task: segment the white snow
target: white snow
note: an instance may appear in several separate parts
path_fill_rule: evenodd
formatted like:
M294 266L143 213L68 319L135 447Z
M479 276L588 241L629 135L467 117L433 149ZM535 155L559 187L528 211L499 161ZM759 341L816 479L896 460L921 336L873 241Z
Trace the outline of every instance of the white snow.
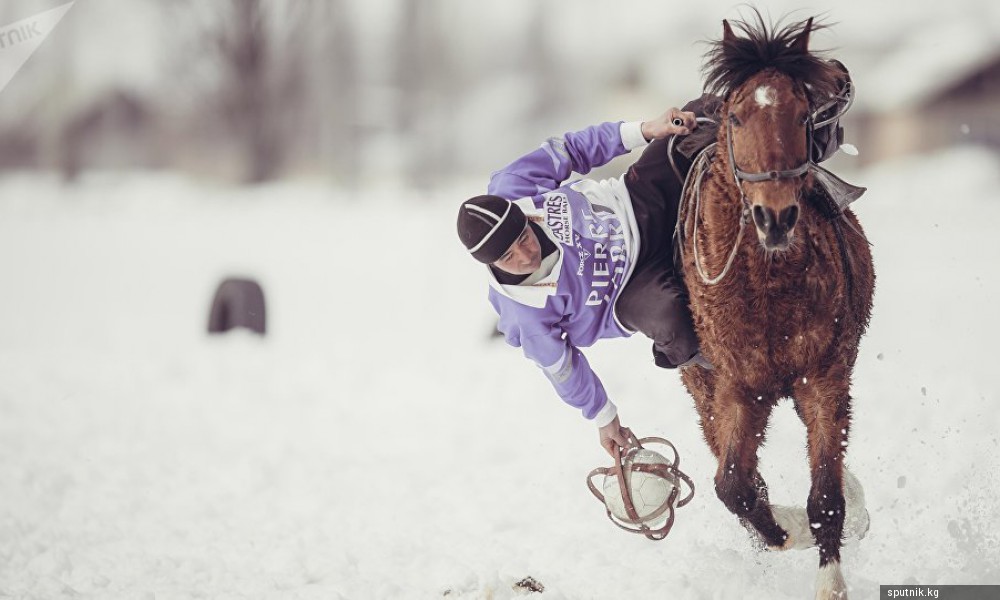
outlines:
M90 175L75 189L44 177L18 175L0 181L0 596L49 598L444 598L516 598L512 583L529 575L546 585L545 598L802 598L811 595L819 567L816 550L756 554L742 529L713 494L715 463L701 437L694 409L675 372L656 369L643 338L604 342L586 352L628 424L639 436L664 435L675 444L698 490L666 541L657 543L617 530L584 486L587 472L608 462L593 427L556 398L544 376L515 350L489 337L492 323L484 278L454 236L454 209L460 199L479 192L479 182L424 198L385 192L348 200L335 190L301 183L242 190L214 187L166 175ZM870 191L855 205L872 243L878 274L875 313L857 364L848 463L863 484L872 527L864 540L844 546L842 569L853 598L874 597L879 583L994 583L1000 580L998 354L1000 179L994 154L965 149L884 166L850 178ZM804 506L809 488L804 429L787 401L774 414L761 464L775 504ZM230 273L258 277L267 293L270 334L262 340L243 332L210 339L203 331L216 282Z

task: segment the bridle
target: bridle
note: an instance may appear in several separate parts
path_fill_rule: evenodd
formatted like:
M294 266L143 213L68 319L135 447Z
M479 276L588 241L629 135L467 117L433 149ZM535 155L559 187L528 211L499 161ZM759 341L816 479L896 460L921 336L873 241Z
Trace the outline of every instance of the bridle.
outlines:
M795 169L786 171L773 171L758 173L750 173L737 169L733 174L739 183L739 175L748 181L761 181L774 179L773 174L787 174L791 177L799 176L803 173L789 174L802 169L808 170L812 157L813 131L820 129L840 119L853 105L855 97L855 91L852 81L847 79L836 94L830 97L828 101L810 112L807 146L809 150L807 162L803 165ZM668 145L668 158L671 166L679 181L684 181L685 177L680 171L674 159L674 149L677 137L671 136ZM730 141L730 163L735 167L735 160L733 154L731 129L727 134ZM696 122L718 124L715 120L704 117L699 117ZM825 113L834 107L838 108L824 117ZM678 118L676 125L682 125L683 121ZM766 178L756 179L766 174Z
M835 121L848 111L854 101L853 85L848 79L836 95L832 96L830 100L818 108L812 109L810 100L810 112L805 124L807 128L806 159L801 165L792 169L755 172L744 171L737 166L734 154L734 148L732 130L732 119L727 119L727 142L730 165L737 185L740 189L741 195L745 199L742 187L742 182L754 182L775 181L781 179L791 179L803 176L808 172L812 164L813 136L814 130L825 126ZM844 106L825 118L821 116L828 110L839 105L844 102Z
M855 96L855 90L852 82L849 78L841 87L837 94L831 96L829 100L814 111L811 115L811 119L815 128L821 128L839 119L850 109L853 104ZM822 116L825 112L834 107L839 108L824 119ZM838 107L842 103L843 107Z
M807 173L812 162L809 153L812 147L813 131L812 116L806 121L807 156L805 161L796 168L785 170L775 170L756 172L744 171L737 166L734 153L734 149L732 125L732 119L727 119L727 140L729 160L735 181L741 192L741 196L745 199L745 194L742 187L742 182L755 182L774 181L782 179L791 179L801 177Z
M717 276L711 277L706 273L700 259L697 240L698 220L697 216L700 212L701 183L708 164L708 156L716 144L709 146L696 158L684 182L681 194L682 200L687 196L693 173L698 171L694 179L695 195L695 212L692 245L696 269L704 285L715 285L724 279L732 265L745 228L750 219L751 208L743 186L743 182L754 183L804 177L815 165L812 159L814 129L830 124L840 118L853 105L854 95L853 84L848 79L839 92L818 108L813 109L811 101L809 115L806 121L806 160L793 169L752 172L743 170L737 166L734 148L732 118L727 118L726 142L730 169L739 192L742 206L737 236L723 269ZM680 180L680 174L673 157L674 135L668 145L668 155L672 167ZM697 118L699 122L718 123L712 119ZM823 118L824 113L835 107L839 109ZM678 213L678 229L681 220Z

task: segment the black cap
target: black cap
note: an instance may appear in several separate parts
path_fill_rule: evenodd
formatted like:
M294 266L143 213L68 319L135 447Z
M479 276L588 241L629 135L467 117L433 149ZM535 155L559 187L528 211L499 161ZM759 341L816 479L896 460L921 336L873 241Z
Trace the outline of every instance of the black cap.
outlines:
M458 233L462 242L476 260L488 264L497 261L519 237L527 223L526 217L520 207L508 200L495 195L484 195L472 198L464 202L460 207L457 224Z

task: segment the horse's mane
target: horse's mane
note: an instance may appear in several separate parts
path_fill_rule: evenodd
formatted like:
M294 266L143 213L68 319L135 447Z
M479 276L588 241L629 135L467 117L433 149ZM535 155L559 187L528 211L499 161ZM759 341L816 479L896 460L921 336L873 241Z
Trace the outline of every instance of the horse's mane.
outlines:
M825 24L803 20L781 27L780 22L769 26L758 11L754 8L755 22L747 20L733 20L733 24L746 35L727 42L723 39L710 41L710 49L705 55L705 63L702 70L705 78L705 92L726 97L755 74L767 68L773 68L806 85L812 96L824 98L837 92L836 80L839 70L817 54L797 48L793 42L808 29L810 32L827 28Z

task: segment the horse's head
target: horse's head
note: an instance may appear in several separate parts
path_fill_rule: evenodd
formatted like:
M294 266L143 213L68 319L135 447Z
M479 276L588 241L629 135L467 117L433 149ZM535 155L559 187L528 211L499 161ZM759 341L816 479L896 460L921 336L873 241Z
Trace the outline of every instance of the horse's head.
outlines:
M735 184L756 228L759 240L768 251L785 250L793 240L804 190L810 185L809 161L813 110L811 97L824 97L836 91L838 70L828 62L811 54L808 49L810 32L823 26L814 24L812 18L778 29L765 24L757 12L757 23L736 22L737 27L745 33L745 37L737 36L727 21L723 21L724 34L722 39L714 43L705 66L707 91L723 95L726 99L722 114L720 149Z
M769 69L752 77L731 96L725 116L732 171L745 196L759 240L767 250L785 250L792 241L800 210L799 203L808 175L808 131L809 105L803 93L791 78L777 71Z

